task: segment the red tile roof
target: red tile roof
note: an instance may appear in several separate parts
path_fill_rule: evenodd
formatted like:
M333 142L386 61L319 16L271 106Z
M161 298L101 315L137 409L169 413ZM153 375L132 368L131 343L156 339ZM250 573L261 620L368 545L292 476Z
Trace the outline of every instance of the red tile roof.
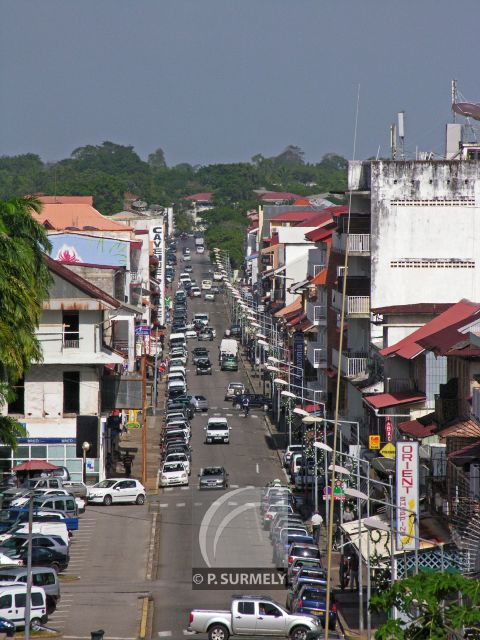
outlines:
M465 357L478 357L480 354L480 348L470 344L469 335L460 332L461 328L466 326L478 318L478 311L473 313L471 317L460 321L451 326L430 335L422 339L417 342L426 349L438 355L459 355Z
M294 316L291 320L288 320L288 325L292 327L294 326L298 329L300 330L300 326L297 327L296 325L300 325L302 323L306 320L307 320L307 316L305 313L301 313L297 312L298 314Z
M315 227L320 226L333 221L331 213L324 210L319 212L318 211L314 212L312 216L300 222L296 226L300 227L305 226Z
M32 212L32 216L41 224L51 230L62 231L71 229L77 231L91 231L95 230L106 231L131 232L132 228L107 216L104 216L93 207L91 203L86 201L79 202L44 202L40 213Z
M451 437L480 438L480 425L474 420L466 418L456 420L451 424L443 428L437 432L438 436L442 438Z
M313 242L318 242L326 239L332 236L333 232L335 231L336 225L332 223L316 229L305 234L305 238Z
M289 200L295 200L301 197L297 194L295 194L288 192L273 192L268 191L258 194L258 197L263 201L268 201Z
M317 275L310 280L310 284L319 285L324 285L326 284L327 274L328 269L326 268L322 270L317 274Z
M398 429L404 433L419 438L424 438L433 434L438 427L437 423L433 419L434 413L421 417L420 419L403 422L398 424Z
M196 193L186 197L184 199L188 201L198 201L211 202L213 196L213 192L199 192L201 193Z
M93 207L93 196L59 196L41 195L35 196L41 203L46 204L85 204Z
M296 222L300 222L307 221L312 218L317 216L318 212L314 211L287 211L271 218L269 220L271 223L276 222L289 222L287 221Z
M426 397L424 393L418 392L399 392L397 393L384 393L365 396L363 399L367 404L376 409L381 409L398 405L415 403L424 401Z
M379 351L382 356L391 356L395 355L407 359L413 359L422 352L425 348L418 342L454 324L456 325L460 322L469 318L480 310L480 305L471 302L467 300L462 300L440 314L405 338L394 344Z
M296 313L302 309L302 296L298 296L293 302L286 306L285 306L279 311L275 313L275 317L284 317L292 313Z
M296 206L301 206L310 205L311 203L309 199L307 198L300 198L293 203Z

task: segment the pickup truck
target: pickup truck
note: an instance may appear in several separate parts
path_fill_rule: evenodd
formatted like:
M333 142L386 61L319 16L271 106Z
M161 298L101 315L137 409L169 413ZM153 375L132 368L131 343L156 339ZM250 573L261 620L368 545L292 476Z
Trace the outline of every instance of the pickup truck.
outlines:
M209 640L227 640L231 636L237 635L242 636L256 637L271 636L287 638L291 640L305 640L308 632L320 630L320 623L314 616L303 614L291 614L285 608L274 601L268 596L255 596L233 596L230 610L205 610L195 609L190 613L188 631L192 633L207 633Z

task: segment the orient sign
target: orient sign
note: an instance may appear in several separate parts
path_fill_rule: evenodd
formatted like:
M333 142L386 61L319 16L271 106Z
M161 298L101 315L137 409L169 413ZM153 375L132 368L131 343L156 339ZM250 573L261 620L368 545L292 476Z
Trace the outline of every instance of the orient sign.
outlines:
M414 550L418 543L419 494L419 447L418 442L396 442L396 520L397 550Z

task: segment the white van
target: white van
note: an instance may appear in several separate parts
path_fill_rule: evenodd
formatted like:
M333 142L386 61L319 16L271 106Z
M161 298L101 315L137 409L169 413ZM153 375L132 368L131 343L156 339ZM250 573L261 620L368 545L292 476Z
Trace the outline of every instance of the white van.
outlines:
M212 281L208 279L204 280L202 280L201 284L201 288L203 291L210 290L212 287Z
M191 277L189 273L185 272L184 272L180 274L179 280L183 283L187 282L191 282Z
M9 620L14 623L16 627L25 627L26 590L26 585L0 585L0 616ZM31 610L30 615L31 627L46 623L48 619L46 604L46 595L43 588L32 586L31 593Z
M67 528L65 522L32 522L32 533L37 534L42 534L48 536L57 536L61 538L65 545L69 546L70 540ZM28 533L28 523L22 523L17 525L7 533L0 535L0 543L12 536L18 533L20 534L24 534Z
M186 339L185 334L181 333L172 333L170 336L170 349L174 349L172 348L176 346L186 347Z
M206 327L209 323L209 314L207 313L195 313L193 320L194 324L196 321L201 322Z

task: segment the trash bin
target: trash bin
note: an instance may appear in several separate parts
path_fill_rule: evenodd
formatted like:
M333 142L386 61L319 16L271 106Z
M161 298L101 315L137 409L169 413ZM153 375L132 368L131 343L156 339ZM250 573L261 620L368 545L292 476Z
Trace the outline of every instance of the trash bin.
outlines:
M94 631L91 632L91 640L103 640L104 635L105 631L101 629L100 630Z

